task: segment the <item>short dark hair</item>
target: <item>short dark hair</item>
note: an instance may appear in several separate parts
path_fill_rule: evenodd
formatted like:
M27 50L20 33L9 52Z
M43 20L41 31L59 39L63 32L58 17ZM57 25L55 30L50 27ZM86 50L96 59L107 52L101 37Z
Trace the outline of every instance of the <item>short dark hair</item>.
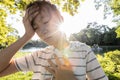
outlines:
M26 8L29 9L30 8L35 9L33 8L39 7L40 12L41 10L44 6L48 7L47 6L53 9L53 10L57 10L56 6L55 5L50 3L50 2L43 0L44 1L38 0L33 2L32 2L29 4L28 4Z

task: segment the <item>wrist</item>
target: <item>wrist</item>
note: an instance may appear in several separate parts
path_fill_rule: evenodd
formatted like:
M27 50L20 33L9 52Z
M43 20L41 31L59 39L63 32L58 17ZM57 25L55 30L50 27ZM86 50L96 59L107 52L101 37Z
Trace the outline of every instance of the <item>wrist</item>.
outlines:
M23 37L25 37L27 39L31 39L34 35L35 34L25 33Z

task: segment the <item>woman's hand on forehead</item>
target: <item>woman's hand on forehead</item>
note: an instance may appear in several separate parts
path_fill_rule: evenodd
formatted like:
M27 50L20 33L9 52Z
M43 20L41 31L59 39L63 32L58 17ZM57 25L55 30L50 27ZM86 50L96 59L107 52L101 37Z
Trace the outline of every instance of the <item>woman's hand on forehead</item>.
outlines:
M29 14L27 14L30 21L31 22L39 13L39 7L33 8L31 8L31 7L27 9L28 13Z

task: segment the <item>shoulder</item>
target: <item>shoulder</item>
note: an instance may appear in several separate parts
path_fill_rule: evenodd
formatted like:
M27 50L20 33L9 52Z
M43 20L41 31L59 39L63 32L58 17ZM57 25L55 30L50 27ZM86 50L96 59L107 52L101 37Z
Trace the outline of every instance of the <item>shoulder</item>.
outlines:
M91 47L84 43L77 41L70 41L70 50L75 51L80 51L87 52L91 51Z
M48 46L44 48L40 48L42 49L36 51L32 53L32 55L38 57L42 57L46 55L49 56L53 55L51 54L54 53L55 48L52 46Z

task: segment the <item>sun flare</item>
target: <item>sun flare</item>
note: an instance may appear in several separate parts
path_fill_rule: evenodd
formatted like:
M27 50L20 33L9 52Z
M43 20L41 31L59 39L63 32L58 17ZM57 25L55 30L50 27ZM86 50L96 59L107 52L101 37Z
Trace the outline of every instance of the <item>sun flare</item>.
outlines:
M71 28L68 28L69 24L65 23L61 23L63 24L60 24L59 30L65 33L67 37L69 37L71 33L71 30L68 30Z
M62 15L64 16L64 22L59 25L59 30L65 33L68 38L72 33L76 33L80 31L81 30L80 23L79 21L76 21L74 16L71 16L67 14Z

